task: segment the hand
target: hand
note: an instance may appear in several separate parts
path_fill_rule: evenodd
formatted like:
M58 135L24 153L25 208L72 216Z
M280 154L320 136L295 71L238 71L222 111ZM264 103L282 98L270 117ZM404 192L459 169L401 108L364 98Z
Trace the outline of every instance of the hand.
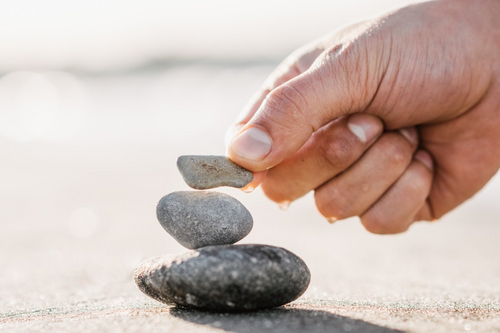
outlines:
M227 155L237 163L255 172L266 195L276 202L290 201L314 189L316 204L325 217L339 219L358 215L366 228L374 233L397 233L405 230L415 221L439 218L477 192L496 172L500 165L500 22L500 2L493 0L451 0L428 2L407 7L375 20L362 23L321 39L296 51L279 66L249 104L231 131ZM415 155L417 135L410 126L417 126L420 147ZM402 128L409 140L404 141L396 130ZM386 132L382 134L381 125L374 116L383 120Z

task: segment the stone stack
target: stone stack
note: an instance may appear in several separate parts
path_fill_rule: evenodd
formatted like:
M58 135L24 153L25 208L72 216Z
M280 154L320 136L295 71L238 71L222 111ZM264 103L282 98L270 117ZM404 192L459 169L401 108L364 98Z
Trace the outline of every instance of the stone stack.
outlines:
M247 236L252 229L253 221L251 214L238 200L226 194L210 191L182 191L172 193L162 198L157 207L158 220L165 230L182 245L192 250L179 255L165 255L145 260L136 268L135 280L140 290L149 296L161 302L182 307L216 311L248 311L269 308L283 305L294 300L304 293L310 283L310 273L305 263L298 257L285 249L268 245L250 244L232 245ZM208 189L221 186L244 187L253 180L253 174L223 156L181 156L177 162L178 168L187 184L195 189Z

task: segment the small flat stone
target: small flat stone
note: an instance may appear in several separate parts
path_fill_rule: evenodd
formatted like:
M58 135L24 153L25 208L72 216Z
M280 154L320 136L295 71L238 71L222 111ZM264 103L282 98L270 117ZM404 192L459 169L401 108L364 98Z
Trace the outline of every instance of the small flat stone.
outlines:
M148 259L144 261L135 269L135 281L141 291L154 299L167 304L188 308L219 311L245 311L263 309L284 305L296 299L304 293L310 283L310 273L305 263L298 257L289 251L282 248L265 245L245 244L241 245L210 246L178 255L168 255Z
M204 246L233 244L248 235L253 226L253 220L249 211L236 199L223 193L208 191L178 191L165 196L159 201L157 208L157 218L164 229L182 245L190 249L196 249Z
M184 180L189 186L195 189L209 189L222 186L228 186L238 188L242 188L250 183L253 179L253 173L250 171L238 165L225 156L185 155L187 156L180 156L177 161L177 166Z

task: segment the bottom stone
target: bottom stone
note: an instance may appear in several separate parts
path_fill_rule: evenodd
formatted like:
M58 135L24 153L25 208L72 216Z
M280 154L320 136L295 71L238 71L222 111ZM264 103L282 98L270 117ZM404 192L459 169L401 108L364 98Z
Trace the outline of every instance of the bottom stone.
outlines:
M205 247L178 255L167 255L148 259L144 261L135 269L135 281L141 291L147 295L161 302L168 304L175 304L182 307L221 311L245 311L269 308L283 305L296 299L306 291L310 281L310 273L305 263L298 257L286 249L265 245L246 244L242 245L226 245Z

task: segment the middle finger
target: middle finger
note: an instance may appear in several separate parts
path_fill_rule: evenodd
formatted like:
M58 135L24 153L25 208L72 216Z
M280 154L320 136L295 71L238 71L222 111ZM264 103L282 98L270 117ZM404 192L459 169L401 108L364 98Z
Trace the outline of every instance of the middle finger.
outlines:
M272 200L279 203L290 202L304 195L345 170L355 162L376 140L383 130L383 123L379 118L366 114L355 114L348 117L343 117L329 123L316 132L307 143L294 154L276 166L270 169L261 186L266 195Z

